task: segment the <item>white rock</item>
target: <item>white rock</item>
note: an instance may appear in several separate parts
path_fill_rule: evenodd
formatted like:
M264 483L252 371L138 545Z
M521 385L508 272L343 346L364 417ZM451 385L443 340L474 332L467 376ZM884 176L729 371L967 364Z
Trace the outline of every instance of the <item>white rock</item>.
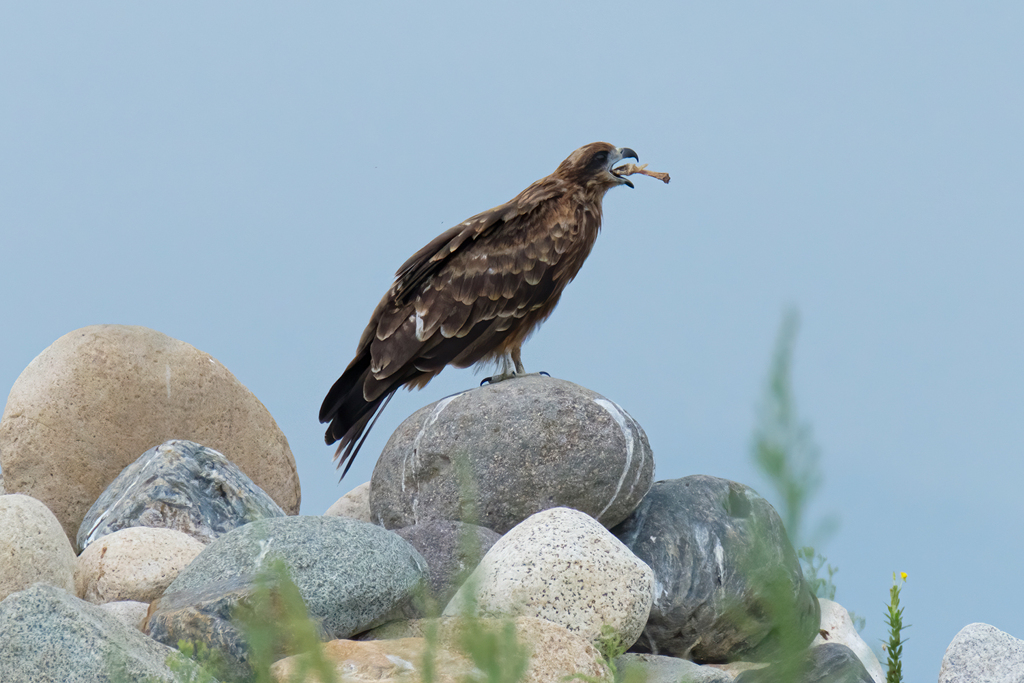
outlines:
M162 528L130 527L106 535L89 545L79 558L75 572L75 591L80 598L95 604L129 600L148 603L160 597L179 572L206 547L202 542L180 531Z
M1020 683L1024 678L1024 642L988 624L974 623L965 627L956 635L944 654L938 681L942 683Z
M872 650L862 639L854 626L847 610L837 603L819 597L819 603L821 611L821 622L820 629L826 633L827 637L821 635L815 636L812 647L826 643L839 643L848 646L860 660L869 674L876 683L884 683L885 675L882 666Z
M610 625L626 645L632 645L644 629L653 599L653 574L651 569L592 517L570 508L552 508L531 516L513 528L494 545L445 609L444 616L465 614L475 602L475 614L487 617L534 616L561 625L592 643L597 643L603 625Z
M323 516L343 516L366 522L373 523L370 513L369 495L370 489L370 482L365 482L348 492L329 507Z
M149 604L141 602L133 601L128 601L120 601L110 602L100 605L101 608L117 617L123 622L142 631L148 614Z
M0 495L0 583L0 601L15 592L21 591L36 583L41 582L73 592L74 588L75 555L69 540L56 516L40 501L23 494Z

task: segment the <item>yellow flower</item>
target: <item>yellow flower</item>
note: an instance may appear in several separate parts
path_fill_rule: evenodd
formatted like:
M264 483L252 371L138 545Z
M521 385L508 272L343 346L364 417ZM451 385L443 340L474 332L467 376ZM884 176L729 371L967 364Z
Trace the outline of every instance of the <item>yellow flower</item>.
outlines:
M900 575L902 579L902 580L906 581L908 576L906 572L901 572Z

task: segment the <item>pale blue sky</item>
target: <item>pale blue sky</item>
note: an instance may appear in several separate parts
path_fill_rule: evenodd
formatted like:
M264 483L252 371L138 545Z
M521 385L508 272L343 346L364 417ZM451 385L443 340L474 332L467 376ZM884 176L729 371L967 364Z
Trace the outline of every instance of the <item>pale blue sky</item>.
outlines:
M798 405L822 449L826 482L810 517L838 514L842 527L822 549L837 567L838 602L869 619L863 636L874 645L884 634L882 611L893 571L906 571L907 680L936 680L943 651L961 626L981 620L1024 639L1021 585L1024 451L1024 5L1017 3L615 3L369 3L348 10L337 3L7 3L0 11L0 274L6 322L0 340L0 388L9 387L32 358L63 333L98 322L145 325L190 343L218 358L265 403L291 442L302 481L303 513L319 514L350 487L368 479L377 453L399 421L422 405L477 383L481 375L450 369L422 392L398 394L340 487L316 417L321 398L350 359L367 318L401 262L441 230L510 198L581 145L599 139L636 149L641 161L673 175L669 187L646 178L606 196L604 234L553 316L523 350L525 364L604 393L646 428L662 479L700 473L732 478L772 496L749 462L751 431L781 313L792 304L802 313L794 376Z

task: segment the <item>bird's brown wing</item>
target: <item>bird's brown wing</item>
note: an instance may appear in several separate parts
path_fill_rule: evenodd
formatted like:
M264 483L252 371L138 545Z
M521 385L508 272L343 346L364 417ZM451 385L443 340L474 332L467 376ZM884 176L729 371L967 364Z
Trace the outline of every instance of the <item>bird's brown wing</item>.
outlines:
M389 301L384 301L368 339L372 358L371 371L376 382L367 382L366 398L370 399L386 378L399 373L410 363L423 372L439 372L447 363L462 367L503 354L506 338L545 307L552 308L568 279L560 265L571 244L583 238L568 203L557 201L557 184L532 186L514 201L476 216L440 236L401 267Z

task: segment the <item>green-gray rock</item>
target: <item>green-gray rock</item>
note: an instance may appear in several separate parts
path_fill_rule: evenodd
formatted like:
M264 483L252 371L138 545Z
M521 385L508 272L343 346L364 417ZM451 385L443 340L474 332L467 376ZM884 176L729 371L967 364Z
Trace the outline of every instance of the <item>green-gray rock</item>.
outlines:
M384 617L403 606L424 579L427 565L418 552L396 534L374 525L343 517L284 517L257 521L234 530L216 540L183 570L168 588L164 596L173 597L173 610L162 602L151 619L151 633L163 642L175 642L189 629L204 628L211 632L224 627L223 620L230 616L232 606L251 592L247 587L269 559L280 558L284 562L305 603L311 617L319 623L327 638L346 638L377 625ZM174 616L190 603L188 596L195 595L194 605L209 605L207 627L192 621L189 625L173 623ZM199 633L188 631L192 637L213 644Z
M149 638L100 607L83 601L56 587L38 584L9 596L0 603L0 681L7 683L90 683L109 681L176 681L164 662L177 651Z

